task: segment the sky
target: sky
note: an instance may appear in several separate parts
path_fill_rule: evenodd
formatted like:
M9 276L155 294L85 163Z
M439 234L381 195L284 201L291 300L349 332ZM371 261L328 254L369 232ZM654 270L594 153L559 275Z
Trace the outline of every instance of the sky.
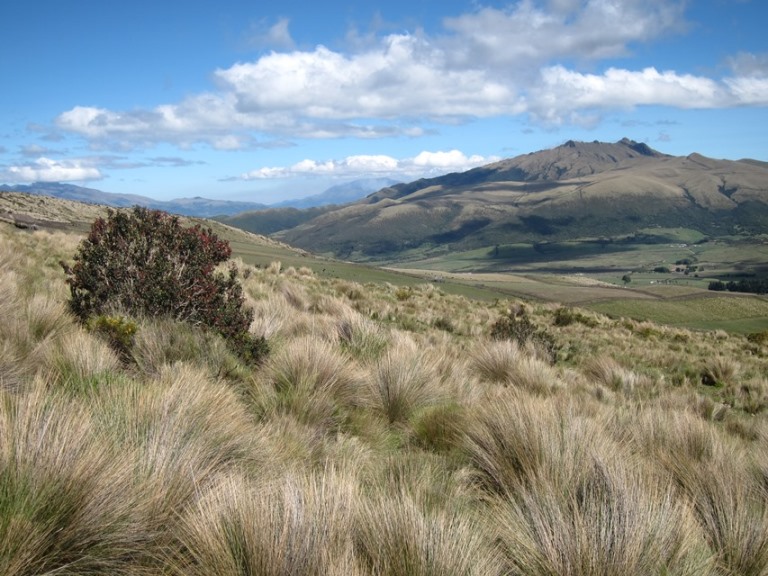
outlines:
M627 137L674 156L696 152L715 158L768 160L768 3L763 0L540 0L498 1L448 0L326 1L152 0L25 0L0 3L0 183L65 182L111 192L140 194L162 200L197 196L268 203L307 196L346 181L381 176L407 181L458 171L577 140L614 142Z

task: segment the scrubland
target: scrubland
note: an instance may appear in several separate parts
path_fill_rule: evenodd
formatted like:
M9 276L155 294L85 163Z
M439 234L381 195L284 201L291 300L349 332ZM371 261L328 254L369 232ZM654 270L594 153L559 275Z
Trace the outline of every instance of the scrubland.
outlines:
M272 352L259 368L245 367L217 335L161 318L134 318L137 329L128 355L121 355L70 316L60 259L71 259L80 238L62 233L24 232L0 227L0 573L10 575L122 574L211 575L641 575L768 575L768 338L678 329L546 304L511 301L477 302L446 294L430 283L411 288L323 279L305 268L251 267L239 262L248 305L256 311L251 331L268 339ZM528 340L490 338L495 324L503 317L525 317L536 330Z

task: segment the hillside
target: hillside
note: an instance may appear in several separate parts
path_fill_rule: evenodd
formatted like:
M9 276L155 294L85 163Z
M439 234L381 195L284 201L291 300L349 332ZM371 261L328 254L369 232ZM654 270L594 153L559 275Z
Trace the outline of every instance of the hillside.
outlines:
M71 261L83 236L78 226L22 228L0 220L0 573L10 576L113 574L125 575L296 574L345 576L605 574L673 574L694 576L768 572L768 379L768 338L674 328L562 306L507 299L480 301L449 294L433 283L399 287L387 282L355 283L278 262L258 267L236 259L247 304L256 314L249 331L267 338L272 352L260 367L244 366L220 337L191 325L162 318L115 317L100 326L133 326L135 330L116 352L112 333L78 323L67 308L68 291L58 261ZM47 198L36 213L35 197L24 212L50 222L83 222L77 205ZM237 238L239 254L262 249L262 240L243 233Z
M641 230L654 227L691 229L710 237L760 233L768 229L768 168L761 162L714 160L695 153L685 157L669 156L627 139L612 144L569 142L556 148L520 156L464 172L385 188L357 203L332 210L277 235L288 243L310 250L356 260L400 261L446 250L464 250L520 242L545 242L602 237L609 240L634 235Z

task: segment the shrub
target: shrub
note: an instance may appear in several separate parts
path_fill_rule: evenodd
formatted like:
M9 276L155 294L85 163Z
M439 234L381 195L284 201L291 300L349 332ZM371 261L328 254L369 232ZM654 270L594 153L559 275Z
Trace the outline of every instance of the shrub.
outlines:
M227 242L218 238L212 231L199 226L183 227L176 216L135 206L131 212L109 211L106 219L100 218L95 221L87 238L80 244L71 267L63 263L71 293L69 304L73 313L83 322L96 315L107 315L118 312L139 316L166 316L195 325L202 325L221 333L242 357L249 362L258 362L267 351L266 342L250 335L248 331L253 317L252 311L243 307L244 300L236 268L232 265L226 275L215 268L229 258L231 250Z
M509 311L493 324L490 335L494 340L505 340L516 341L519 345L531 344L546 354L550 360L554 359L557 347L553 337L543 330L537 329L523 308Z
M455 326L451 319L445 316L443 316L435 319L432 324L434 328L450 333L454 333L456 330Z
M107 341L112 349L123 359L129 359L134 342L137 327L136 323L129 319L121 316L117 316L97 315L88 319L86 326L90 332L103 336Z
M595 319L585 315L577 311L567 307L559 307L554 314L553 324L557 326L567 326L576 322L591 327L595 327L599 324Z

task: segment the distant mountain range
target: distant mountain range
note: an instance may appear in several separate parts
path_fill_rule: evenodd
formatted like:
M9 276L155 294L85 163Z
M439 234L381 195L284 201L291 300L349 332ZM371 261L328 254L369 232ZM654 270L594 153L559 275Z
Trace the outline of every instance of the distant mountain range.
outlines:
M269 208L296 208L300 209L345 204L359 200L373 192L400 182L390 178L363 178L333 186L318 194L299 199L290 200L270 205Z
M355 203L324 211L274 236L294 246L347 259L368 260L403 259L410 252L421 256L451 250L462 250L519 242L541 242L582 238L611 238L634 234L650 227L683 227L697 230L711 237L747 233L768 233L768 163L752 160L731 161L711 159L695 153L684 157L669 156L635 141L624 139L615 143L569 141L558 147L508 159L464 172L386 187Z
M210 218L216 216L229 216L245 212L265 210L271 207L261 203L241 201L215 200L200 197L176 199L168 201L161 201L139 195L110 193L95 189L70 184L53 182L40 182L28 185L0 185L0 191L8 191L42 195L81 202L117 207L130 207L136 205L187 216ZM289 207L306 208L336 204L343 204L357 200L381 188L395 184L396 180L379 178L357 180L334 186L321 193L303 198L279 203L275 206L282 208Z

